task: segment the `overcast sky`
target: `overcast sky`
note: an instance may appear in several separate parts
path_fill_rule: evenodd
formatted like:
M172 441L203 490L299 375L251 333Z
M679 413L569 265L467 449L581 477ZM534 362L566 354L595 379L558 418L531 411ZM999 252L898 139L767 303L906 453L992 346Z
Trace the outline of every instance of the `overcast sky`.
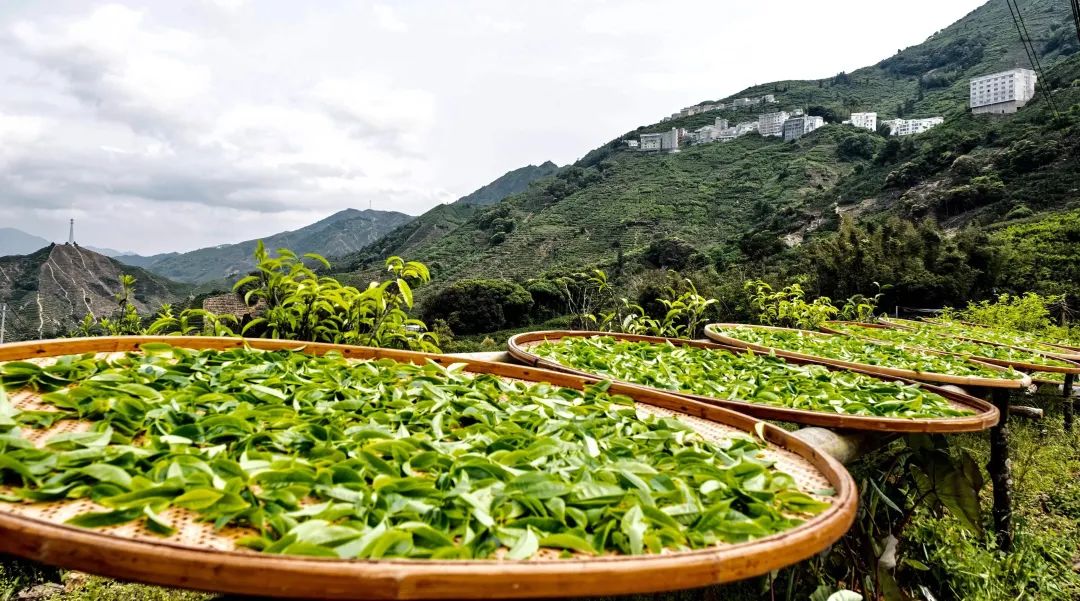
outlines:
M901 4L874 0L642 2L508 1L403 2L236 0L97 4L83 0L3 0L0 4L0 223L54 240L66 240L68 218L75 217L79 243L149 254L235 242L302 226L350 206L416 213L460 197L511 169L550 160L562 165L620 134L696 102L728 96L747 86L782 79L823 77L873 63L930 36L982 3L978 0L909 0Z

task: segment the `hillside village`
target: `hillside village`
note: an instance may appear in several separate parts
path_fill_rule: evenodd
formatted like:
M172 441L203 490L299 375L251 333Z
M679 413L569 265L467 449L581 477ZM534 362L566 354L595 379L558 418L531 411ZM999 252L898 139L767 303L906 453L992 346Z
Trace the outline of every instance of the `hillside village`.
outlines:
M673 128L669 131L643 134L636 140L626 140L627 146L643 152L654 151L677 152L680 146L718 142L728 142L744 135L755 132L762 136L782 137L783 141L793 141L826 125L824 117L806 114L805 108L795 108L790 111L771 111L758 114L756 119L732 125L727 118L717 117L715 123L689 131L684 128ZM1029 69L1016 68L973 78L969 82L969 108L973 114L1005 114L1014 113L1034 97L1038 74ZM899 118L878 121L877 112L853 112L842 124L877 132L879 127L887 128L889 136L907 136L922 133L944 122L944 117ZM684 108L660 121L664 122L709 112L729 109L746 108L779 103L773 93L755 98L738 98L729 102L705 103Z

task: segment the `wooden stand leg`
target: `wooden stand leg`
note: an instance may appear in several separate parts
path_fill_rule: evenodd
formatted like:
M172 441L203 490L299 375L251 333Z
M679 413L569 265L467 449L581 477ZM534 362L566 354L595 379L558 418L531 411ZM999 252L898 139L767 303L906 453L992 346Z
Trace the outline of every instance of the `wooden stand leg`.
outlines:
M990 430L990 458L988 468L993 488L993 503L992 514L998 547L1003 551L1008 552L1012 550L1013 541L1012 524L1012 496L1011 463L1009 459L1009 440L1008 425L1009 390L996 388L991 391L991 400L998 409L1001 417L999 423Z
M1066 432L1072 432L1074 417L1074 406L1072 398L1072 392L1075 378L1075 374L1069 373L1065 375L1063 387L1064 396L1063 400L1064 428Z

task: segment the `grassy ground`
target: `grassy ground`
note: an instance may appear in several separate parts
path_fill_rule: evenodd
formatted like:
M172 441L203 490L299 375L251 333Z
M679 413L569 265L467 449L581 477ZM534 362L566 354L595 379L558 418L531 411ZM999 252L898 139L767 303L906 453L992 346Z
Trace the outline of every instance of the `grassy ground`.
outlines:
M1047 408L1049 417L1042 421L1010 419L1018 552L1006 557L960 531L952 516L917 514L901 543L901 556L918 558L929 570L901 570L898 577L902 584L914 587L923 584L936 599L994 600L999 599L1080 599L1080 430L1071 434L1063 432L1058 395L1046 394L1014 400L1019 403ZM72 572L64 572L8 557L0 562L0 599L36 599L122 601L146 600L187 601L222 598L209 595L113 581ZM612 598L618 601L682 601L692 599L746 601L757 599L782 600L806 599L819 585L835 586L828 575L828 557L820 558L781 571L772 577L704 589L663 594ZM984 466L988 453L985 433L953 436L953 446L968 448ZM989 513L989 485L983 491L983 508ZM858 478L862 462L849 466Z

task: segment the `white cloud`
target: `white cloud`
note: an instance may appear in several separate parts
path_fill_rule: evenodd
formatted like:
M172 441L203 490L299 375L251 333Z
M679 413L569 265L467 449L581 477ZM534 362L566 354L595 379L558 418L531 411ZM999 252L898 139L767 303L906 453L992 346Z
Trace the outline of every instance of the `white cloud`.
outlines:
M399 16L397 12L393 7L383 4L376 4L372 7L372 11L377 23L381 28L391 32L400 33L408 31L409 27Z

